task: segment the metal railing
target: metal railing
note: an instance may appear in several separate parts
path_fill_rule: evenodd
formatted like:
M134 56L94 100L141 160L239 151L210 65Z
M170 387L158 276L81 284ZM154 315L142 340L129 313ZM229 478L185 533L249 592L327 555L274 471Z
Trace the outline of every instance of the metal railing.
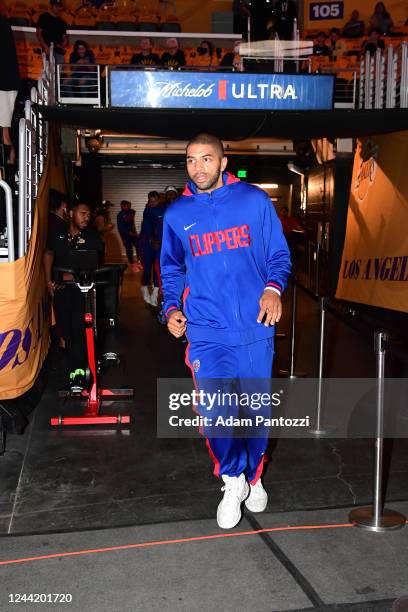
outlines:
M39 165L40 161L40 157L37 145L37 131L38 117L31 102L27 100L25 104L25 116L20 119L19 126L19 204L18 227L18 254L20 258L26 253L31 233L34 211L35 200L37 195L40 173Z
M342 66L333 62L320 65L317 71L324 74L336 74L336 80L334 101L336 107L365 109L408 108L408 43L404 42L394 49L391 45L384 51L378 50L373 56L368 52L355 64ZM50 91L55 91L55 98L58 104L85 105L99 107L106 104L106 100L102 93L103 89L109 90L109 72L116 68L138 70L136 66L120 65L106 66L106 70L102 71L100 66L92 64L87 65L67 64L55 66L57 71L53 71L51 55L47 79ZM313 42L300 40L296 22L294 26L293 41L280 41L278 37L274 40L242 43L240 49L240 70L246 69L246 62L267 63L266 71L270 70L272 63L274 72L279 73L290 67L290 72L313 72ZM179 68L180 71L212 71L225 70L225 67L201 67L188 66ZM146 68L150 70L164 70L160 66ZM48 104L53 104L50 93ZM56 85L53 89L53 77Z
M57 103L62 104L89 105L99 107L101 106L101 73L100 66L93 64L57 64Z
M0 237L0 261L7 259L8 262L13 262L15 259L14 227L13 212L13 201L11 188L6 181L0 179L0 188L4 191L6 215L6 225Z
M333 436L333 431L324 424L324 405L322 397L322 387L325 367L325 342L327 333L326 326L326 313L330 313L335 319L353 329L366 338L373 337L376 362L376 377L377 381L375 406L376 416L376 424L374 452L373 491L372 505L353 509L349 515L349 519L352 524L361 528L377 532L385 532L404 527L407 519L401 514L384 507L384 418L385 412L384 405L385 357L386 349L393 351L393 344L388 334L371 326L364 321L356 318L354 313L349 316L341 311L325 297L314 293L303 285L293 275L292 280L292 320L290 338L290 363L287 372L290 379L296 379L295 368L295 361L297 326L296 322L297 302L297 288L318 304L319 311L318 360L318 370L317 379L318 383L315 421L316 425L314 429L309 429L310 436L318 438Z
M43 55L43 71L36 88L31 89L31 100L26 100L24 117L20 119L19 126L19 190L18 223L18 256L22 257L26 254L30 238L34 216L35 205L40 179L42 174L47 153L48 133L48 126L39 110L42 105L55 104L55 66L52 52L49 60Z
M396 49L389 45L385 51L379 49L372 55L368 52L361 58L360 65L359 108L364 109L408 108L408 42L403 42Z
M26 101L24 108L24 115L19 122L18 194L18 201L17 214L13 214L13 193L9 184L5 180L0 181L0 186L5 194L6 218L6 225L0 234L0 262L11 261L26 254L31 234L36 200L40 179L42 174L47 153L48 127L38 109L43 105L55 105L55 98L54 94L55 82L54 72L55 68L52 53L48 60L43 54L43 67L41 77L36 86L31 89L31 99Z
M331 74L336 76L334 87L334 104L336 108L355 108L357 99L357 70L350 67L339 67L335 65L322 66L320 72L323 74Z

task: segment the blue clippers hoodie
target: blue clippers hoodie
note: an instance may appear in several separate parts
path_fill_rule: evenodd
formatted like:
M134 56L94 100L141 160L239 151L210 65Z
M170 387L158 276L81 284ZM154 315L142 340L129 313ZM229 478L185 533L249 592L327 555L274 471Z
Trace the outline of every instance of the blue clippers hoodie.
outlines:
M223 176L223 186L210 193L198 193L194 184L189 181L182 196L172 204L165 214L161 256L161 274L164 296L164 310L168 316L172 310L182 309L187 319L187 336L190 342L199 341L215 342L232 346L248 344L274 335L274 326L267 327L256 322L259 311L259 300L266 287L272 287L280 293L284 290L291 269L289 249L283 234L281 224L268 196L263 190L244 182L225 172Z

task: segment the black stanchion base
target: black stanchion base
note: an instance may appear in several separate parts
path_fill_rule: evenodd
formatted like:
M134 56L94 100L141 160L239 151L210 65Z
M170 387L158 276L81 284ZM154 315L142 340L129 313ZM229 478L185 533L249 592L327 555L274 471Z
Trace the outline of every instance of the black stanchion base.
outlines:
M352 510L349 515L349 520L357 527L371 531L382 532L399 529L406 525L406 517L400 513L389 509L384 508L377 523L375 520L374 515L374 510L373 506L367 506Z
M334 428L327 428L325 429L322 428L318 429L311 429L307 430L307 434L313 437L329 437L333 435L336 431L336 429Z

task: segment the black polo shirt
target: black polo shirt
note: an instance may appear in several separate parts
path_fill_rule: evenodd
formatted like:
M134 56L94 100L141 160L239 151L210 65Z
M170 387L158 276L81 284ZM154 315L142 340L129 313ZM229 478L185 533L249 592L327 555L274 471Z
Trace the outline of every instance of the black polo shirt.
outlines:
M50 13L47 12L40 15L36 27L41 29L44 40L49 47L51 43L54 43L54 52L60 54L64 55L65 50L62 46L63 38L67 33L67 25L61 18Z
M19 70L14 38L12 30L6 19L0 14L0 56L1 60L0 79L0 91L18 91L20 86Z
M54 252L54 267L69 268L69 253L73 250L97 250L100 262L104 255L105 246L97 231L93 228L87 228L72 236L67 228L65 231L55 232L49 234L46 249Z

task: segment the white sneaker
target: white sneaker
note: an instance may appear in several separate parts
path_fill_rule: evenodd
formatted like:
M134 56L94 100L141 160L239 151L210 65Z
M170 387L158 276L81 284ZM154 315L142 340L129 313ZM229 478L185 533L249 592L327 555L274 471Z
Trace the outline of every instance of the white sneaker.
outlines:
M141 291L143 298L146 303L151 304L151 297L148 286L141 286Z
M248 495L249 491L249 487L244 475L243 473L238 477L232 477L224 475L222 477L225 484L221 490L224 491L224 496L218 507L217 514L217 522L219 526L224 529L230 529L236 526L241 518L241 505Z
M159 289L158 287L154 287L152 293L150 297L150 302L152 306L157 306L158 304L158 297Z
M252 512L263 512L266 508L268 499L268 495L263 486L260 477L255 485L250 485L250 490L249 495L245 502L245 505L248 510Z

